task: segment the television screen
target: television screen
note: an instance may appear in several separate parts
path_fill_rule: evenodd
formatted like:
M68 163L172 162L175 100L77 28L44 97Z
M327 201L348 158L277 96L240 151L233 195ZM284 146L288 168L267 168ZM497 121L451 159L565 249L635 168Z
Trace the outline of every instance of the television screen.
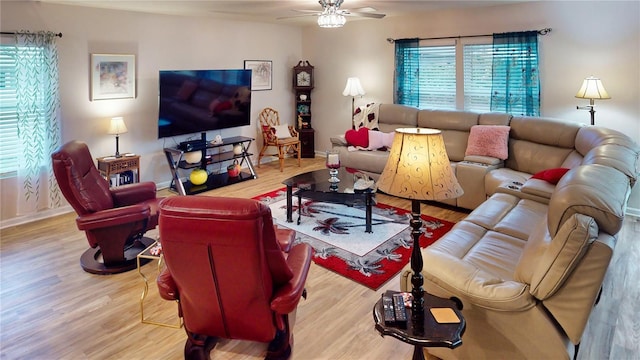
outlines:
M251 70L235 69L233 70L162 70L159 74L159 101L158 138L173 136L250 125L251 95Z

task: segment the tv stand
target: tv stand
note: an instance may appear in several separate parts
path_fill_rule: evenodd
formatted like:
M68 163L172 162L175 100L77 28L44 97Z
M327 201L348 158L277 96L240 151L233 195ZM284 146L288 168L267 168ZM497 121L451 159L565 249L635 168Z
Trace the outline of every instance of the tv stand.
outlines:
M202 150L202 160L198 163L188 163L184 158L186 151L176 148L164 148L165 155L171 171L172 179L170 186L170 190L176 191L179 195L192 195L225 186L257 178L253 165L250 158L252 154L248 152L249 146L254 139L242 136L236 136L234 137L224 138L222 144L215 144L207 143L206 149ZM209 173L208 179L204 184L198 185L193 185L189 179L190 172L199 168L203 169ZM243 169L237 177L229 177L227 171L227 167L224 163L232 164L234 160L238 161L241 167L246 161L247 169ZM235 145L240 145L243 150L237 155L233 150Z

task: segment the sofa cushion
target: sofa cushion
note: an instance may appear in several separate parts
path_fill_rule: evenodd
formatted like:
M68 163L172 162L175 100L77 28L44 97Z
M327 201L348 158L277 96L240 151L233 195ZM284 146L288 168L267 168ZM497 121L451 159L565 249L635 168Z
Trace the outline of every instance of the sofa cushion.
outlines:
M464 298L481 307L503 311L518 311L530 308L535 305L535 300L527 290L527 285L513 280L515 266L525 244L522 240L488 230L476 224L463 220L455 225L453 229L432 245L422 251L425 264L429 264L422 273L426 281L431 282Z
M356 146L366 148L369 146L369 129L365 127L362 127L357 130L350 129L345 132L345 138L348 144L352 146Z
M484 156L489 156L504 160L508 158L508 143L510 127L508 126L494 125L476 125L471 127L465 156L473 155Z
M549 169L541 171L533 175L531 179L538 179L543 180L551 184L557 184L558 182L565 174L570 169L566 168L552 168L554 169Z
M278 125L272 128L275 130L275 136L279 138L280 139L286 138L290 138L291 136L288 125Z

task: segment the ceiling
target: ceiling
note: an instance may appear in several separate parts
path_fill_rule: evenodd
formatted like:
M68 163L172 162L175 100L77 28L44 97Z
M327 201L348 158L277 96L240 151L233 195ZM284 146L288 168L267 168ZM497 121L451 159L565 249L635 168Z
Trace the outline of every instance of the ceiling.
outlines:
M284 23L298 25L308 25L316 22L316 18L313 14L298 12L294 10L307 10L320 11L321 7L317 0L238 0L232 1L210 0L157 0L153 1L143 0L30 0L45 3L51 3L109 9L133 11L158 14L193 16L202 16L216 18ZM390 17L442 9L468 7L482 7L508 3L522 2L527 0L504 0L492 1L478 0L460 1L446 0L442 1L416 0L411 1L377 0L345 0L340 8L369 12L383 13ZM347 21L367 19L360 17L349 17Z

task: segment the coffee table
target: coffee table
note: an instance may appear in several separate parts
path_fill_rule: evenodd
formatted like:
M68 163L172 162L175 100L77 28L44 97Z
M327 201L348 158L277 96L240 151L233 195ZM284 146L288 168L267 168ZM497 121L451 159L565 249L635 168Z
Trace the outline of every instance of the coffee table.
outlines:
M354 190L354 184L358 179L357 174L349 171L342 166L338 171L339 183L329 183L329 170L325 169L304 173L295 176L282 181L286 185L287 193L287 222L292 222L293 204L292 198L295 194L298 198L298 224L300 223L301 211L301 198L309 199L319 201L343 204L350 206L364 203L366 215L365 232L372 233L372 207L374 200L375 189L370 188L363 190ZM294 186L297 190L294 194L293 190Z

